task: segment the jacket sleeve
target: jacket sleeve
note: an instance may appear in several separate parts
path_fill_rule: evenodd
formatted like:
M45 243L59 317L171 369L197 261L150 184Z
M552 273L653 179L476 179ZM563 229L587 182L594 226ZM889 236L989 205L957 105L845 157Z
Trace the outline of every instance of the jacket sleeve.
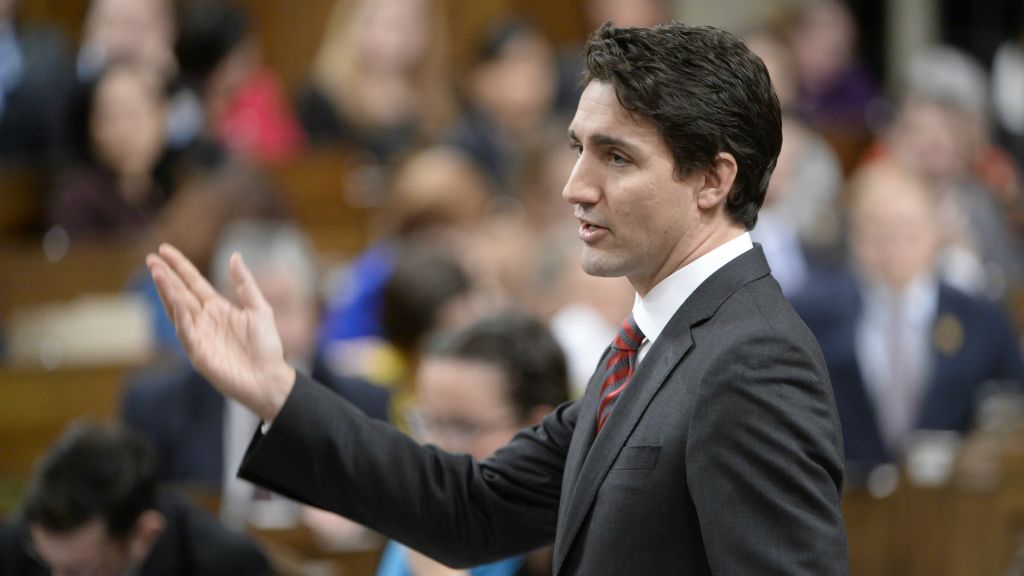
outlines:
M338 395L300 374L286 403L266 435L258 433L241 465L240 476L287 496L348 517L451 566L470 566L527 551L553 542L565 458L576 421L576 404L564 403L535 428L522 431L507 445L486 461L478 462L465 454L449 454L433 446L422 446L387 424L371 420Z

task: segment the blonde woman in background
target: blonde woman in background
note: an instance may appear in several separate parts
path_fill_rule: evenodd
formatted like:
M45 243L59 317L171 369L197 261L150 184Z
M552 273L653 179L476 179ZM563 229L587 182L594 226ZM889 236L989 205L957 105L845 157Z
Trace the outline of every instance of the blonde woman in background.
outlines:
M298 100L299 115L310 140L313 144L335 142L349 144L368 153L372 160L384 163L430 139L449 122L455 107L450 81L444 17L436 0L337 0L327 25L323 40L314 61L311 81Z

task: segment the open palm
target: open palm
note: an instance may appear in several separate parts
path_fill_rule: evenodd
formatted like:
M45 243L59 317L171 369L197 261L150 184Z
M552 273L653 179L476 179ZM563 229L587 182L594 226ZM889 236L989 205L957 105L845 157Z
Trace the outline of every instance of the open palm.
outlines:
M147 256L147 263L169 316L173 319L178 335L194 366L222 393L239 401L266 419L274 419L294 381L294 372L284 360L282 345L274 320L273 311L262 295L251 274L237 254L231 258L230 269L240 305L235 305L216 292L189 260L173 247L163 244L158 253Z

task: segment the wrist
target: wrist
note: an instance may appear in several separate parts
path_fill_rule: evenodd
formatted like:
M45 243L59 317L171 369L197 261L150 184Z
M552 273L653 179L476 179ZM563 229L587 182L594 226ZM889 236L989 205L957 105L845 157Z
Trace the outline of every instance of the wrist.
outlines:
M265 421L272 421L276 419L295 384L296 376L295 370L285 362L267 372L267 384L264 389L268 391L262 407L258 412L259 416Z

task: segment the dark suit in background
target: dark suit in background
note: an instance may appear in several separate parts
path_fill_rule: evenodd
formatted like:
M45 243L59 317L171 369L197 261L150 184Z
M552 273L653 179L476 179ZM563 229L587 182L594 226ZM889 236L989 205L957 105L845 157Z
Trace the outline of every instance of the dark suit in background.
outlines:
M253 441L240 476L288 496L349 516L451 565L472 565L523 552L555 541L554 574L795 574L817 575L848 574L845 537L839 507L843 461L839 426L825 365L813 337L785 300L758 246L720 268L686 301L652 345L604 429L595 437L595 418L603 373L595 374L582 400L560 406L539 427L524 431L492 458L482 462L420 445L387 426L370 421L349 404L301 375L269 432Z
M930 368L917 415L913 420L915 429L966 432L972 427L978 403L983 397L985 384L994 381L1024 382L1024 367L1013 331L1004 313L993 303L965 294L940 282L932 333L929 343ZM820 292L815 302L803 301L796 306L815 330L828 366L842 423L846 457L848 461L871 466L897 459L883 439L874 403L866 385L858 351L857 332L864 308L861 290L854 275L835 274L821 285L830 287Z
M126 385L122 403L122 419L130 427L150 439L157 452L162 481L196 483L219 486L224 478L224 436L225 400L208 382L189 365L182 364L159 370L142 372L132 377ZM324 370L317 370L316 374L325 387L347 399L374 419L388 420L389 396L387 390L359 379L335 377Z

